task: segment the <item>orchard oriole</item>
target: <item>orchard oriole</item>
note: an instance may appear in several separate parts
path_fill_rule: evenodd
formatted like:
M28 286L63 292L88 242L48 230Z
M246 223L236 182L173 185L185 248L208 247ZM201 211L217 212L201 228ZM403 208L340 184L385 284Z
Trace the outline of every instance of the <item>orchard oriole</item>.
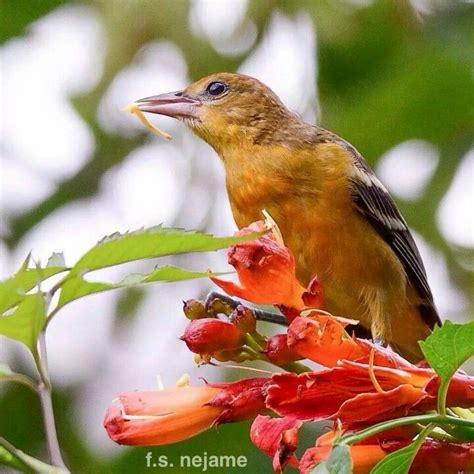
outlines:
M227 189L234 218L239 228L261 219L261 210L266 209L278 224L286 244L295 254L298 278L304 285L316 274L320 277L325 293L326 309L334 314L357 319L374 337L387 343L410 360L417 361L423 357L417 342L426 338L435 324L440 323L421 258L410 231L388 192L356 149L350 144L330 131L307 123L285 107L276 94L258 80L241 74L219 73L199 80L181 91L141 99L136 103L140 110L179 118L218 152L225 168Z

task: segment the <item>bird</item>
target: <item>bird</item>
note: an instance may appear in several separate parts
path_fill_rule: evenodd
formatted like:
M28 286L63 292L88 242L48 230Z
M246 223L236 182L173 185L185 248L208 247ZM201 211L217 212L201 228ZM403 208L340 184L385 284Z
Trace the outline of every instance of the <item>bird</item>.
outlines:
M316 125L307 123L296 113L288 109L271 89L257 79L243 74L225 72L210 75L191 84L183 90L147 97L135 102L140 111L178 118L216 151L224 166L227 193L235 222L240 229L260 219L262 210L266 209L280 229L285 244L295 256L297 276L302 284L307 284L315 274L320 278L325 296L325 310L333 314L358 320L363 333L390 347L412 362L419 362L423 357L418 341L426 339L436 325L441 325L422 259L408 226L386 188L354 146L334 133Z

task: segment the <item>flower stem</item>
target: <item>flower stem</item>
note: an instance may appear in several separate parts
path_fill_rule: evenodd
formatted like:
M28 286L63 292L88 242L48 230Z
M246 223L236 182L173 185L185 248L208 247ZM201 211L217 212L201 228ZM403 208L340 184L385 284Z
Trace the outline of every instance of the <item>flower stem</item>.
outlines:
M252 349L261 356L262 351L263 349L261 345L257 342L253 336L253 334L247 333L245 336L245 344Z
M450 379L446 380L443 380L440 385L438 392L437 403L437 410L440 415L446 415L446 404L447 396L450 380Z
M285 326L290 325L286 317L280 314L259 309L254 307L250 307L255 316L256 320L263 321ZM216 298L228 304L231 308L235 308L243 303L228 296L222 294L218 292L212 291L206 298L206 307Z
M443 425L448 425L465 426L474 428L474 422L464 419L451 416L444 416L436 414L431 414L427 415L418 415L401 418L380 423L358 432L354 434L343 436L340 440L338 444L352 444L360 442L364 439L393 428L418 423L429 423Z
M298 374L311 371L311 369L303 364L298 362L292 362L287 364L279 366L280 367L286 371L291 372Z
M436 429L430 432L430 438L439 440L445 442L456 442L457 440L456 438L447 432L443 430L441 431L437 431ZM423 425L419 425L420 429L420 433L424 427Z
M34 356L36 364L40 377L40 382L37 389L39 396L43 418L47 446L51 464L67 470L60 451L56 428L52 400L52 389L48 374L47 363L47 355L45 341L45 333L43 329L38 338L38 343L39 349Z

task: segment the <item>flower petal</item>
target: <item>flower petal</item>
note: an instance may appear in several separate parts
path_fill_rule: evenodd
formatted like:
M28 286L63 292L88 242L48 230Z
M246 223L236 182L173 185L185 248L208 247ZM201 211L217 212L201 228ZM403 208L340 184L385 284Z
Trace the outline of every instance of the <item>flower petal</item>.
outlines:
M374 423L407 415L412 406L425 396L419 388L415 388L410 385L401 385L389 391L370 393L361 393L343 403L338 411L332 418L339 419L345 427L355 428L358 424L365 426L369 423Z
M254 240L233 245L228 251L228 261L237 271L240 285L211 276L212 281L219 286L230 295L240 297L258 304L268 304L283 305L299 309L305 306L302 299L305 289L298 281L295 275L296 268L294 256L287 247L280 245L271 234L267 234ZM255 231L255 227L243 229L237 234L243 234Z
M267 386L269 382L269 378L252 378L248 379L243 379L232 383L214 384L210 384L211 387L223 389L207 402L207 405L220 408L221 412L214 424L244 420L266 411L265 400Z
M339 418L344 422L354 422L360 417L366 421L374 419L385 419L391 411L406 411L426 396L423 386L430 377L431 371L424 369L416 369L415 373L393 368L376 366L369 369L368 365L343 360L338 367L300 374L276 374L272 376L272 383L268 388L266 402L267 406L282 416L291 416L306 421L330 418L334 419ZM352 405L352 400L359 400L365 396L373 402L370 407L358 402ZM354 410L352 414L347 410L340 411L343 406L350 406ZM370 370L377 381L382 391L375 387ZM389 398L391 404L387 407L383 402L385 396ZM383 400L380 404L375 403L379 398ZM404 385L408 388L398 388Z
M374 361L376 365L399 368L407 367L412 368L416 367L391 350L378 346L367 340L349 337L344 329L349 321L331 316L321 312L315 311L306 316L293 318L288 330L288 343L291 348L303 356L327 367L334 367L340 359L351 360L368 363L372 350L374 354Z
M255 445L264 452L273 458L273 468L275 472L281 472L287 464L295 466L298 463L294 453L297 447L298 439L298 431L301 426L302 422L292 418L274 418L258 415L253 423L250 432L250 438Z
M200 387L185 387L149 392L130 392L122 394L118 397L122 402L122 407L114 405L108 409L105 417L104 425L110 438L120 444L149 446L173 443L187 439L209 428L222 411L218 408L204 405L220 390L207 386Z
M353 465L352 474L366 474L370 472L371 468L375 466L386 454L384 450L377 445L358 445L350 447L350 453ZM326 459L330 453L332 448L331 446L317 446L306 450L300 461L299 469L301 474L310 474L315 466Z

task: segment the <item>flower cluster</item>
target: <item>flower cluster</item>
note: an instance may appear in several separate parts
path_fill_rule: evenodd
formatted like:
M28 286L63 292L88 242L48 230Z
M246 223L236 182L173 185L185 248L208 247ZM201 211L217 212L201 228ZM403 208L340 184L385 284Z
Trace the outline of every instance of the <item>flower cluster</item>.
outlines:
M220 299L205 303L195 300L185 301L184 312L190 321L182 337L189 350L198 355L201 362L263 360L284 370L265 377L244 379L236 382L219 384L207 383L199 387L183 386L152 392L130 392L119 394L118 404L109 408L105 420L105 427L110 437L118 443L136 445L160 445L184 440L220 423L254 419L250 433L251 442L272 458L273 471L280 472L288 465L298 468L301 473L309 473L313 467L327 458L334 444L351 434L385 421L423 414L436 408L439 377L427 364L414 365L389 349L349 334L345 328L358 322L333 316L323 311L323 292L319 280L315 277L305 289L296 279L294 258L289 249L268 232L260 238L233 246L229 251L229 261L237 271L239 284L212 277L213 281L230 295L240 297L252 302L276 305L288 319L287 331L266 339L257 330L258 311ZM438 430L437 434L423 440L409 472L455 472L474 469L474 446L472 432L461 441L452 435ZM413 423L394 428L389 426L367 437L354 438L349 448L354 473L367 473L388 454L410 444L424 427ZM474 379L459 370L450 382L446 400L449 407L474 407ZM303 424L326 419L332 424L332 429L317 439L314 445L297 458L298 434ZM263 231L263 223L257 223L240 232ZM324 368L314 370L306 366L312 362Z

